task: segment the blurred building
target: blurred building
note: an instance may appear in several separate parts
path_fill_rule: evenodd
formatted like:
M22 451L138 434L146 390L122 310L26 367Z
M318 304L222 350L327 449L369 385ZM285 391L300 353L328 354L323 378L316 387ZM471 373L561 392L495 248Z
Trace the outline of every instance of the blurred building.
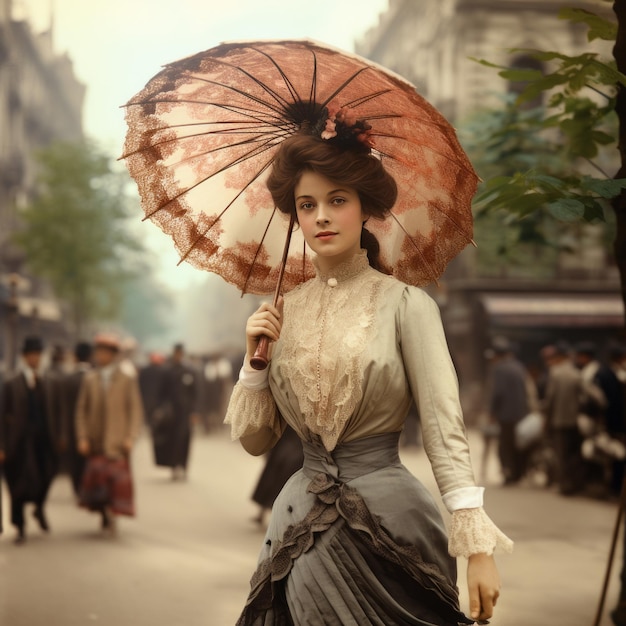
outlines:
M6 317L10 275L18 274L27 280L20 280L18 290L19 324L22 332L45 332L47 326L54 326L61 318L60 309L43 284L28 276L23 255L12 243L13 234L19 227L20 208L26 205L35 194L36 169L35 152L57 140L78 140L83 136L82 123L82 111L85 87L75 76L71 59L65 54L56 54L53 47L52 28L42 33L34 33L26 21L14 19L12 0L0 0L0 327L3 340L0 344L0 362L7 357L5 348L9 331Z
M507 335L519 346L521 358L530 366L536 365L538 351L542 346L561 338L571 341L592 340L602 345L621 331L624 317L617 270L612 263L603 227L582 224L567 234L576 238L571 248L576 252L552 252L549 260L543 259L541 250L522 267L480 267L475 250L468 249L452 263L440 288L432 293L440 302L451 350L461 380L464 405L469 416L479 408L481 392L487 369L484 353L494 335ZM565 54L578 54L591 49L610 58L612 48L605 42L587 42L586 27L557 19L559 8L577 6L612 16L610 5L593 0L389 0L388 10L380 16L379 22L356 43L356 52L395 71L415 84L420 92L450 120L458 126L470 114L482 108L501 105L501 94L518 91L521 86L504 81L495 70L476 63L472 58L485 59L498 65L542 69L542 64L515 49L556 50ZM611 172L611 163L602 163Z

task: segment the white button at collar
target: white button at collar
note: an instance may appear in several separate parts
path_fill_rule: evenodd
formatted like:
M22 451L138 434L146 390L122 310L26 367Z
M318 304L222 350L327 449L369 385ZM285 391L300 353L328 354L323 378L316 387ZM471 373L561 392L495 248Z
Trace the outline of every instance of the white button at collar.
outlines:
M336 278L329 278L327 282L328 286L333 288L337 286L338 282Z

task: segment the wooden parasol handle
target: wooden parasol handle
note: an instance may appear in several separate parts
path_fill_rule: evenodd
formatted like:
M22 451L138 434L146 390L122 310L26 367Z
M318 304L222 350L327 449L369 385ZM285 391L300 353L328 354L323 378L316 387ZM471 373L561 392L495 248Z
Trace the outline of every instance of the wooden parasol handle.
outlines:
M266 335L260 337L255 353L250 360L250 366L254 369L259 371L266 369L269 363L268 353L271 340ZM280 296L281 288L293 229L295 222L295 213L292 212L290 219L289 227L280 267L278 279L274 295L273 306L276 307Z

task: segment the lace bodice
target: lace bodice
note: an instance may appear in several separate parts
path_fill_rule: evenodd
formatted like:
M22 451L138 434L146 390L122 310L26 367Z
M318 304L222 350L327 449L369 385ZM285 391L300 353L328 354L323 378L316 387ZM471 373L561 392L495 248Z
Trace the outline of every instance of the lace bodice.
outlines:
M294 393L304 425L310 433L319 435L328 450L334 449L348 420L354 412L363 394L363 373L372 341L376 334L375 314L387 291L396 285L396 281L370 268L364 250L350 261L340 266L331 275L318 271L316 278L290 293L285 299L284 326L272 362L271 380L278 386L281 380L287 381Z

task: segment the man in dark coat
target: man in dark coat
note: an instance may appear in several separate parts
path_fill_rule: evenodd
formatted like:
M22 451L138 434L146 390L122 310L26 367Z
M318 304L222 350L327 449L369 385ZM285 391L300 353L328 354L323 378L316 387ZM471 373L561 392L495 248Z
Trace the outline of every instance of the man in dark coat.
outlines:
M85 457L78 452L78 443L76 435L75 420L76 407L81 386L85 374L91 370L92 344L81 342L75 346L74 353L75 364L72 372L65 376L62 385L63 398L62 402L63 418L64 447L67 455L67 467L75 494L78 498L85 466Z
M186 477L190 444L192 423L198 407L198 395L199 389L197 372L184 362L185 353L182 344L176 344L170 362L164 368L158 405L152 428L156 465L172 468L172 480Z
M626 444L626 348L618 344L614 344L609 347L608 355L610 361L606 364L600 367L596 376L596 382L603 392L606 399L606 406L604 414L604 422L607 434L616 439ZM611 491L616 495L620 494L626 463L621 460L614 460L610 484Z
M4 383L0 411L0 447L4 461L5 476L11 497L11 521L17 530L16 543L23 543L25 539L25 523L24 510L25 504L31 502L35 504L34 516L43 531L47 532L49 527L44 508L47 495L57 469L58 423L59 416L50 411L48 390L38 371L43 349L42 341L36 337L25 338L22 352L23 364L21 371Z
M157 408L161 392L161 385L163 377L163 370L164 356L158 353L152 352L149 357L149 364L139 370L139 384L144 408L145 416L148 426L152 427L153 416Z
M490 413L494 421L498 423L500 428L499 441L499 456L506 485L516 483L522 477L523 471L521 455L516 445L515 433L517 425L529 412L528 375L524 367L515 357L509 341L503 337L495 337L492 348L494 354L491 375Z

